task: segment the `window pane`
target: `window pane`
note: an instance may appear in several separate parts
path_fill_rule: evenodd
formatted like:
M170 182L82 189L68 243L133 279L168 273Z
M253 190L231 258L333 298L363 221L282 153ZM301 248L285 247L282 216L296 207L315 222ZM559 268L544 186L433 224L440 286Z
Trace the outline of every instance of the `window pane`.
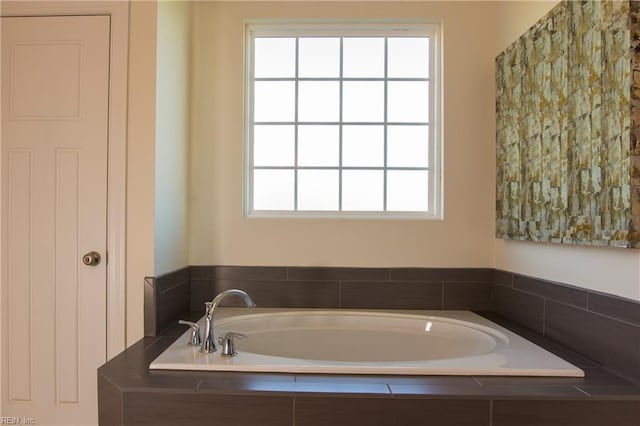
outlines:
M428 122L429 104L428 82L408 82L388 81L387 117L389 122Z
M429 67L428 54L429 56L428 43L429 38L424 37L420 38L388 38L388 77L393 78L427 78L429 75L428 69Z
M253 210L293 210L294 206L294 174L293 170L254 170L253 195Z
M339 118L339 82L312 82L306 81L304 82L299 82L298 104L298 120L304 122L336 122Z
M278 77L282 78L289 77L295 77L295 38L255 38L255 51L254 55L255 67L255 77L259 78Z
M299 77L305 78L314 77L339 77L340 69L340 38L299 38Z
M254 156L253 160L255 166L293 166L294 162L295 148L294 143L294 126L266 125L256 125L254 128Z
M343 166L350 167L382 167L384 164L384 129L382 125L376 125L372 126L366 125L359 125L355 126L343 126L343 141L342 145L343 153Z
M254 100L254 122L292 122L295 117L295 89L294 82L270 81L255 81Z
M362 82L345 81L343 84L343 120L347 122L382 122L384 119L384 82L372 82L368 81Z
M387 131L387 165L391 167L428 167L428 126L388 126Z
M338 170L298 170L298 210L338 210Z
M326 125L317 126L311 125L301 125L298 130L298 164L301 166L332 166L337 167L339 160L339 139L338 126Z
M441 116L433 107L438 105L431 83L438 84L438 73L430 75L431 69L438 65L439 57L429 57L432 52L430 33L438 34L438 25L425 24L422 35L411 32L413 27L400 24L382 25L377 29L371 24L339 24L279 25L273 22L265 25L251 24L249 28L253 37L245 44L252 63L249 72L250 109L247 110L251 167L246 173L247 186L251 189L252 209L271 211L360 212L378 212L382 214L398 212L428 212L440 194L429 194L435 173L440 174L440 162L432 157L434 152L440 153L441 140L434 134L430 134L431 120Z
M382 211L384 202L383 197L383 171L371 170L343 170L342 186L342 200L343 210L352 211Z
M348 78L351 77L358 77L362 78L367 77L384 77L384 38L372 38L361 37L357 38L343 38L343 76Z
M387 210L392 211L426 211L428 208L428 171L407 171L387 170Z

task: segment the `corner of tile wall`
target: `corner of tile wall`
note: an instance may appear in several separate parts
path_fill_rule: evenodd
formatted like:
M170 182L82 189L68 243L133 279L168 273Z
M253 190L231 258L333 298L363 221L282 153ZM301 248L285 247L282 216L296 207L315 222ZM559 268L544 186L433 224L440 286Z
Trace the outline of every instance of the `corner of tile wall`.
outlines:
M144 281L145 283L144 294L144 326L145 336L155 336L178 320L181 316L190 311L190 301L191 297L190 284L190 271L189 266L175 271L155 277L146 277Z
M144 336L149 337L157 336L156 317L156 286L154 277L144 277Z
M492 286L492 311L511 322L535 332L593 361L607 369L627 377L636 382L640 382L640 345L628 342L640 342L640 302L615 296L597 292L574 286L495 269Z

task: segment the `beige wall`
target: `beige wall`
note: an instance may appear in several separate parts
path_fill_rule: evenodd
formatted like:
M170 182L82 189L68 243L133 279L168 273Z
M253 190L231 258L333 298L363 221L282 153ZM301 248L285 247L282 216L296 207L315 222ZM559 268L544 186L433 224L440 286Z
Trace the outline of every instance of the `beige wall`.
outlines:
M492 266L494 172L491 166L494 153L493 57L495 49L496 3L474 2L318 2L255 3L247 2L196 2L194 6L194 59L192 100L191 191L190 203L189 262L194 264L266 265L425 266ZM441 19L443 23L445 60L444 65L444 152L445 221L405 220L273 219L242 219L243 144L243 41L244 21L248 19L278 19L282 18L345 19Z
M497 21L500 24L496 26L497 37L496 56L516 40L536 22L554 7L560 0L535 0L529 1L511 0L497 1L496 11Z
M156 24L156 2L135 1L130 3L129 78L127 172L127 273L126 316L127 328L126 333L127 347L143 336L143 289L144 277L154 275L154 226L155 128Z
M162 1L157 3L157 34L155 164L155 276L188 266L187 251L187 214L188 168L189 107L191 15L191 2L177 1Z
M493 239L494 185L494 57L558 2L554 1L503 2L363 3L227 3L199 2L193 4L193 89L191 95L191 139L189 161L188 264L399 266L492 266L640 300L640 252L606 248L565 246L502 241ZM445 45L445 220L441 222L409 221L288 220L242 219L242 22L244 18L317 17L407 17L443 18ZM127 343L131 344L143 335L143 276L154 274L155 143L156 8L154 2L134 2L131 6L130 26L127 255Z
M495 254L495 267L497 268L576 285L637 300L640 300L640 254L637 250L591 247L567 246L509 241L495 240L494 248ZM497 3L498 26L496 55L514 41L532 25L552 8L558 1L509 1Z

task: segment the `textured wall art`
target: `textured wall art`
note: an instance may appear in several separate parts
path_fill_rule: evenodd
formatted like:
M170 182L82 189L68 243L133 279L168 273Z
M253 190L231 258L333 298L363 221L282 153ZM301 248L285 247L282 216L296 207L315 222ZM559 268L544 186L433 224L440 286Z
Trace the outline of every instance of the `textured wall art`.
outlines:
M569 1L565 0L496 58L497 161L496 237L507 239L640 248L640 75L640 1Z

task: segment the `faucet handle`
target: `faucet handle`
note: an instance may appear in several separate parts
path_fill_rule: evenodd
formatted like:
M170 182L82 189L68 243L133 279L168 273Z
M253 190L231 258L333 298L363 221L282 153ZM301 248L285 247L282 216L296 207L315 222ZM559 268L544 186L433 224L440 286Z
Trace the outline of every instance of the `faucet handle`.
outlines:
M199 346L201 345L201 340L200 329L199 324L190 321L180 320L177 322L182 325L188 325L191 329L191 335L189 340L188 345Z
M223 349L221 355L232 357L237 356L237 352L235 351L234 342L234 338L238 338L243 339L247 337L246 335L239 333L233 332L229 332L224 335L223 341Z

